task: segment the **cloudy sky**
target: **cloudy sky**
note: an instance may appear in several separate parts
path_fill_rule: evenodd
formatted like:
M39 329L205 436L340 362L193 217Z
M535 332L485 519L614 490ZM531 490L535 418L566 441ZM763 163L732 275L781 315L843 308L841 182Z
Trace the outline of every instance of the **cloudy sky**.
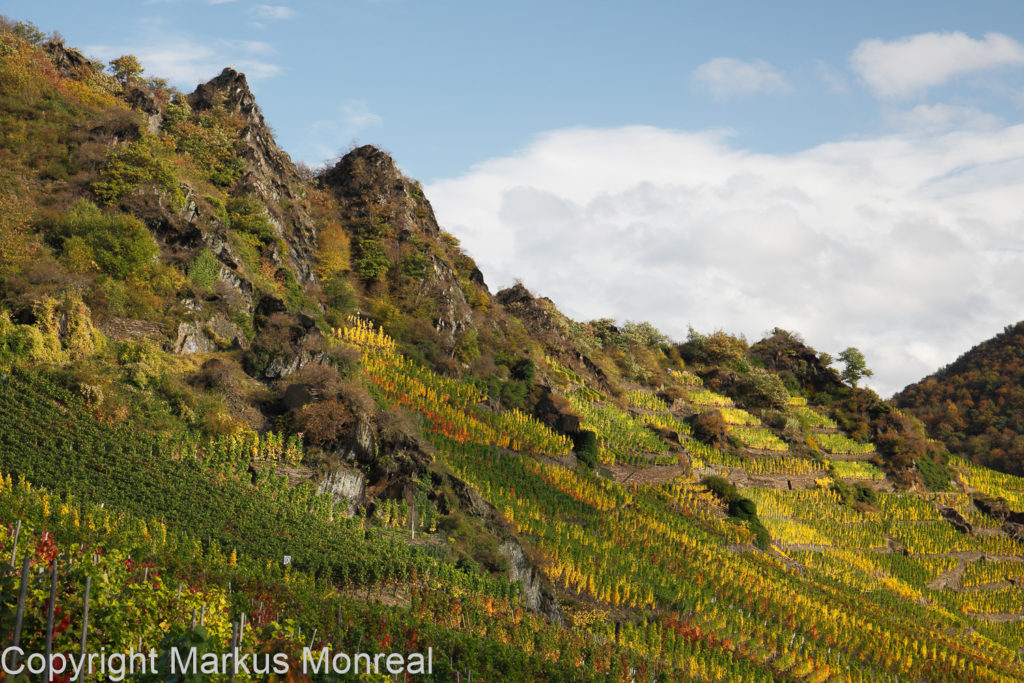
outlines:
M246 73L280 144L297 159L318 165L358 143L375 143L392 153L405 172L424 181L440 221L479 262L493 290L519 279L576 318L647 319L680 340L691 326L703 332L722 329L756 339L775 325L798 331L814 346L834 354L851 344L862 349L876 374L871 384L885 396L951 361L966 349L1024 317L1024 7L1019 1L977 3L891 2L826 3L810 0L783 3L574 0L495 3L445 0L336 0L332 1L168 0L95 3L6 0L3 13L56 31L97 59L135 53L150 72L188 90L229 64Z

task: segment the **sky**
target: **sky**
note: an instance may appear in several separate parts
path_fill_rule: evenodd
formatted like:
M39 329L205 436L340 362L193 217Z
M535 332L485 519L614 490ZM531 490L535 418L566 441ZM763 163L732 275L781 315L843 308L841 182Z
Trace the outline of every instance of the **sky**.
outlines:
M867 383L885 397L939 368L1024 315L1024 2L894 3L609 1L293 0L160 0L94 3L5 0L0 12L59 33L98 60L135 53L148 71L188 92L229 65L245 73L278 142L293 158L315 167L332 161L356 144L374 144L391 153L405 173L422 181L440 222L478 262L492 291L518 280L577 319L649 320L673 338L721 329L755 341L777 325L798 332L815 348L835 354L849 346L860 347L875 375Z

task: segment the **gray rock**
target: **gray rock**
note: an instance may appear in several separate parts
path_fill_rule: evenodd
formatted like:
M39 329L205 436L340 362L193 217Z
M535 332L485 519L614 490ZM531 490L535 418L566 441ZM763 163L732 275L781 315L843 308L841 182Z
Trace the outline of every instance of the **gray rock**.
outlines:
M366 481L364 475L360 472L337 468L331 468L322 474L317 483L317 494L329 494L337 505L346 505L346 515L350 516L354 514L357 506L362 505L365 501Z
M193 322L191 323L183 322L179 324L178 335L173 348L174 352L178 354L189 354L213 352L216 348L214 342L207 337L200 324Z
M509 578L519 583L526 606L533 611L543 614L551 623L561 625L564 620L560 606L556 600L544 586L540 574L533 569L521 545L514 538L508 538L499 547L499 551L505 556L509 563Z

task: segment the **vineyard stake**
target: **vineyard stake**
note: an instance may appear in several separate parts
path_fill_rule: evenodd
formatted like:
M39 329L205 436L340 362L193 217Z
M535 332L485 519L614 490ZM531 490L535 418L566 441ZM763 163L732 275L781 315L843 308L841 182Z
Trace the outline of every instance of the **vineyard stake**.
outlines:
M44 680L50 681L54 621L56 597L58 577L58 564L55 557L52 562L51 581L47 614L47 620L45 644L45 653L46 659L44 673Z
M237 657L236 648L237 650L239 639L239 623L232 621L231 654L232 667L229 676L229 683L233 683L235 678L235 673Z
M30 564L30 557L26 556L23 560L20 581L19 594L15 620L13 645L17 648L20 644L26 598ZM15 666L18 662L18 655L15 651Z
M204 626L206 606L205 602L201 607L200 615L199 620L199 625L200 627Z
M312 636L310 642L309 648L312 649L314 643L316 638L317 630L315 627Z
M239 628L239 633L238 642L239 646L241 646L244 635L245 628L247 621L245 612L240 615Z
M83 617L83 621L80 648L80 656L84 656L86 652L86 646L88 630L90 600L91 578L87 576L84 596Z
M13 546L11 555L10 564L11 568L14 568L16 565L16 556L18 541L22 525L22 521L18 519L13 539Z

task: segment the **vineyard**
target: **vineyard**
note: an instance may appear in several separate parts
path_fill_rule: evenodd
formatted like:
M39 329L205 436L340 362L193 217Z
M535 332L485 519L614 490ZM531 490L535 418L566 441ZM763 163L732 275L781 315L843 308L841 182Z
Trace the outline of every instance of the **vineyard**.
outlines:
M243 76L231 69L187 95L121 59L105 68L28 25L0 17L0 434L0 645L55 653L154 651L160 669L127 681L509 681L889 683L899 681L1024 681L1024 480L951 454L914 418L831 366L834 359L778 327L756 343L719 331L674 341L645 321L571 320L520 283L493 294L457 238L441 229L421 187L376 147L360 146L322 172L299 168L275 144ZM966 390L925 416L963 446L1001 444L985 456L1000 462L1023 446L1012 429L1014 389L975 400ZM430 670L409 675L300 673L304 648L431 656ZM221 661L283 656L291 672L175 675L167 667L173 648L190 646ZM998 423L1001 431L976 439L959 427L974 420ZM33 672L1 681L70 681L68 672ZM113 670L84 676L95 682L122 678Z

